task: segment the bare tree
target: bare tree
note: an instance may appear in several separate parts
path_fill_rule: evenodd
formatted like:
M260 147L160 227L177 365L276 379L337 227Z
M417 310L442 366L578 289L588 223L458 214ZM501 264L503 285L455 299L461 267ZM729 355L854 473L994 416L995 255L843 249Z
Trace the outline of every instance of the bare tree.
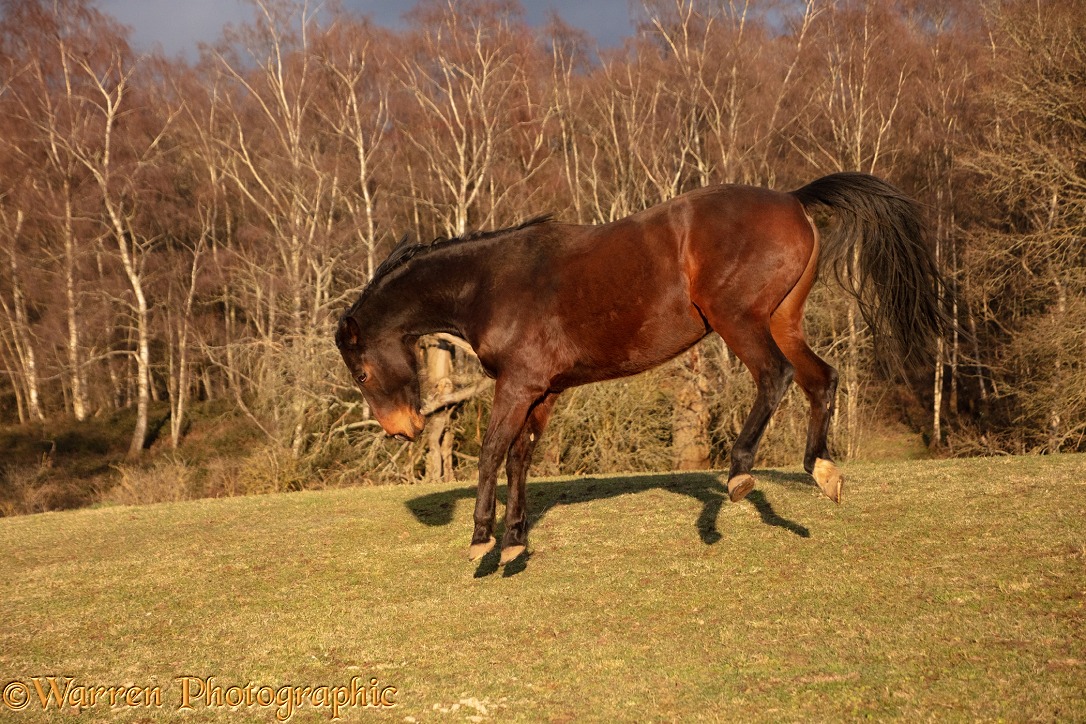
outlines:
M980 308L988 337L1000 344L997 392L1023 448L1053 452L1063 449L1080 449L1086 439L1086 387L1081 363L1086 346L1086 246L1086 156L1086 83L1081 69L1086 68L1086 23L1077 2L1036 4L1020 2L998 8L992 19L993 51L997 73L987 97L989 111L998 121L978 143L967 164L981 175L988 198L999 205L1001 224L986 219L974 232L975 246L969 258L973 273L970 292Z
M957 220L957 182L960 175L958 152L964 145L963 130L968 109L966 99L975 76L974 63L967 62L969 46L962 30L957 28L954 5L943 5L934 9L932 14L920 19L921 27L931 27L924 81L916 102L928 134L927 151L923 156L924 172L930 193L931 232L935 254L955 289L965 270L960 269L961 236ZM936 343L932 395L932 446L940 447L944 440L943 419L948 410L952 415L958 407L959 366L963 356L961 348L962 336L958 327L960 295L956 293L942 299L954 324L949 340L940 337ZM986 394L985 382L979 378L981 396ZM939 288L940 297L945 297L945 289ZM949 403L945 398L949 388Z
M102 224L131 293L130 309L135 327L136 395L136 421L128 456L136 456L142 451L147 437L149 407L152 395L150 305L147 288L147 260L160 239L137 224L142 171L155 167L161 141L170 121L144 117L149 125L141 128L135 124L140 112L149 108L139 106L131 93L136 64L128 57L125 47L116 47L99 66L86 57L73 58L73 65L94 92L86 100L94 115L94 125L82 133L62 140L68 151L88 172L96 185L103 215ZM120 136L120 128L130 131Z
M486 412L486 384L461 339L424 339L429 446L384 442L334 355L330 322L367 281L392 240L407 228L423 239L503 226L547 210L578 223L607 223L698 186L721 182L787 187L833 170L867 170L892 179L925 202L938 255L961 287L946 303L961 325L940 341L933 377L894 388L907 424L933 431L932 442L949 450L1071 450L1086 447L1086 325L1083 199L1082 19L1075 0L1008 0L980 15L965 0L777 3L648 0L635 9L639 32L619 49L593 49L590 37L554 19L544 39L526 24L521 6L509 0L421 0L403 31L386 29L318 0L252 0L253 21L230 30L193 65L153 56L134 60L122 29L88 0L0 0L0 309L0 411L27 423L68 410L79 420L109 407L136 409L131 453L144 448L154 399L170 401L170 444L183 449L185 424L199 398L230 397L243 421L267 436L260 453L274 464L276 479L378 480L451 477L454 452L470 465L473 428ZM734 409L749 389L724 345L708 345L650 377L573 393L578 418L556 434L545 450L551 471L710 465L742 423ZM839 439L848 455L861 453L875 389L870 340L850 299L818 286L807 319L812 345L843 362ZM786 403L776 424L802 428L806 420ZM797 452L777 442L762 449L774 461Z
M334 272L344 258L344 248L332 231L342 197L340 159L322 124L328 112L322 106L321 63L313 48L320 30L316 7L287 0L253 0L257 21L233 33L233 46L214 52L223 81L213 100L216 106L213 131L223 152L216 156L222 177L229 182L265 235L263 242L237 246L234 251L234 284L246 298L241 301L257 334L257 347L228 349L231 367L238 369L238 354L251 361L254 386L268 406L271 422L253 421L299 457L307 444L312 397L299 382L309 376L310 355L318 332L327 332L333 295ZM285 312L286 334L282 328L280 312ZM238 404L248 410L239 392Z
M57 0L51 3L29 2L8 8L1 28L9 52L23 61L13 93L14 112L28 133L14 149L25 163L35 167L31 209L43 251L53 246L52 240L59 238L59 270L62 281L66 329L67 380L70 388L71 410L79 421L89 414L84 334L80 316L83 299L79 287L79 268L91 240L81 217L94 213L80 204L86 174L80 161L71 152L70 139L92 131L96 114L91 96L95 89L79 63L101 67L106 63L101 44L108 38L124 44L116 25L82 0Z
M340 17L323 39L322 61L331 91L330 102L323 112L330 126L347 143L353 162L350 176L345 175L342 199L354 220L355 232L365 251L365 280L371 278L375 268L378 241L377 210L381 188L377 168L391 122L389 103L388 74L380 65L376 44L388 43L387 39L377 38L375 44L370 37L376 33L370 28Z
M19 372L18 377L24 392L27 413L30 420L40 421L45 419L41 401L38 365L34 339L30 328L24 282L22 278L19 248L26 214L20 209L15 211L13 220L10 212L0 210L3 238L3 249L6 253L7 281L11 293L10 301L0 294L0 309L3 313L7 328L7 344Z

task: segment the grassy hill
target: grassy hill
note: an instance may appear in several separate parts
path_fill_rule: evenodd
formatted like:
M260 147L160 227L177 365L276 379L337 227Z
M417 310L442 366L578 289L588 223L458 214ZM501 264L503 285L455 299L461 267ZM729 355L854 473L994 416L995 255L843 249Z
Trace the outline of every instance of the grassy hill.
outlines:
M83 718L140 722L176 716L187 676L193 720L270 721L289 712L267 697L301 697L290 721L329 721L333 708L319 705L353 678L371 693L383 689L395 708L341 706L339 717L391 721L782 720L858 718L1086 719L1086 455L850 465L843 506L833 506L796 470L760 471L759 486L743 504L726 503L716 477L699 473L530 481L533 553L528 560L500 570L494 553L477 565L466 562L473 490L465 486L429 485L337 490L135 507L111 507L0 519L0 545L8 579L0 594L0 685L5 686L0 720L44 720L33 676L74 677L68 701L87 700L89 688L138 686L152 703L158 685L161 706L109 706L106 688ZM249 683L250 703L229 707ZM201 685L213 691L211 701L196 695ZM30 705L12 713L24 694Z

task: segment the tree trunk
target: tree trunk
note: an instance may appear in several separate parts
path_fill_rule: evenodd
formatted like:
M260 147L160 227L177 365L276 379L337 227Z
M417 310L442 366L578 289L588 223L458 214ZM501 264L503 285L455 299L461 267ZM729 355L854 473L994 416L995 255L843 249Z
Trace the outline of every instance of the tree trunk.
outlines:
M427 438L426 479L436 481L450 481L454 479L452 461L453 435L450 426L452 409L434 413L430 418ZM434 396L449 395L455 388L451 379L452 365L451 347L445 342L437 342L426 346L426 361L428 377L431 385L431 392Z
M942 446L941 412L943 407L944 369L944 341L941 335L937 338L934 366L933 401L933 430L930 445L934 449Z
M188 277L188 284L185 300L177 326L177 375L171 382L172 394L170 395L171 407L171 447L176 450L179 443L190 394L191 378L189 347L189 333L202 253L204 249L204 236L194 247Z
M81 344L78 321L78 301L75 282L76 252L70 191L66 180L65 185L64 248L65 288L68 356L72 411L78 421L84 421L88 415L85 378L80 353Z
M1053 391L1049 414L1048 447L1047 453L1055 453L1059 452L1063 442L1063 421L1060 404L1063 396L1058 389L1063 386L1063 363L1062 356L1058 349L1053 362L1056 371L1053 377L1057 389ZM1067 313L1067 296L1066 289L1057 272L1053 270L1052 275L1053 283L1057 291L1057 302L1056 306L1057 324L1060 329L1065 328Z
M710 444L708 431L710 418L708 401L709 383L703 369L700 351L695 347L681 358L680 368L682 372L675 402L672 439L673 465L676 470L704 470L710 467Z
M138 352L136 357L137 365L137 410L136 421L128 453L129 459L141 455L147 437L150 396L150 363L148 309L141 282L138 277L134 277L132 283L137 299L137 324Z
M140 455L145 445L148 427L149 406L151 397L150 378L150 331L148 303L144 292L143 281L136 256L138 251L134 243L130 249L129 235L116 208L107 202L107 210L111 219L119 256L135 300L135 329L137 337L136 366L136 392L137 406L136 419L128 453L129 459Z
M40 402L37 363L33 341L30 332L25 298L22 289L16 251L13 247L10 252L10 262L13 308L12 326L14 349L20 359L26 390L26 401L29 418L40 421L45 419ZM13 240L17 240L20 234L24 216L22 211L18 211Z
M929 445L933 448L939 448L942 444L942 433L941 422L944 393L944 375L945 341L940 333L936 342L936 348L934 362L933 398L932 413L932 438ZM935 236L935 257L937 265L941 262L943 243L942 210L941 206L942 196L941 190L936 193L937 205L937 226ZM940 307L944 305L943 291L940 286L938 297L938 303Z
M854 458L858 451L859 423L859 358L860 336L857 321L858 311L856 299L850 298L848 311L849 347L845 367L844 381L846 390L845 421L847 442L846 453L848 458Z
M184 419L187 409L191 376L190 372L187 345L187 334L183 332L179 335L178 346L176 353L176 369L174 369L174 358L171 354L170 367L171 378L169 383L171 408L170 413L170 436L171 448L176 450L179 445Z
M26 411L21 381L16 373L16 364L15 360L16 354L9 343L5 335L0 334L0 363L7 372L15 396L18 420L20 425L28 423L28 415Z

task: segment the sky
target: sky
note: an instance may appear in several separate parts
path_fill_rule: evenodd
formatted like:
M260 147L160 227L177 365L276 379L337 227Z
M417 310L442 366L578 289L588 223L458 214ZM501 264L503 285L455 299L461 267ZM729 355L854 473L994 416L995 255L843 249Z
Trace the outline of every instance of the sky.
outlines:
M99 0L98 7L132 29L132 40L137 50L146 51L159 47L169 56L181 54L194 59L199 42L215 42L224 24L244 22L252 16L251 6L241 0ZM621 45L622 40L633 33L629 9L631 0L522 0L528 22L536 26L545 23L551 10L555 10L570 25L584 30L604 48ZM401 16L414 5L414 0L342 0L348 9L370 17L379 24L395 28L404 26Z

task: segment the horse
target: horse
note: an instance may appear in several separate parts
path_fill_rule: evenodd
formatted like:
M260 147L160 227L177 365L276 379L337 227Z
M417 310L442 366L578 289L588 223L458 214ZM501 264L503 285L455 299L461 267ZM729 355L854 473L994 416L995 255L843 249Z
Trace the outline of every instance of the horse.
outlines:
M840 504L844 480L827 446L828 427L834 412L838 373L808 347L803 328L803 307L820 271L828 268L855 300L879 347L884 339L892 344L892 359L903 362L926 355L947 324L939 299L944 283L924 236L918 205L894 186L869 174L847 172L828 175L790 193L739 184L699 188L614 222L597 225L575 225L540 216L514 227L421 244L402 241L377 269L355 303L340 317L334 339L345 363L378 422L389 435L412 441L423 428L416 342L423 334L448 333L469 343L487 375L496 380L492 408L479 459L474 527L467 557L476 562L495 547L496 482L502 460L506 463L508 494L500 563L504 565L527 552L526 478L532 455L560 394L571 387L637 374L676 357L715 331L752 374L757 396L731 451L727 490L731 502L740 501L756 486L751 467L767 424L793 379L806 394L811 407L803 466L826 496Z

